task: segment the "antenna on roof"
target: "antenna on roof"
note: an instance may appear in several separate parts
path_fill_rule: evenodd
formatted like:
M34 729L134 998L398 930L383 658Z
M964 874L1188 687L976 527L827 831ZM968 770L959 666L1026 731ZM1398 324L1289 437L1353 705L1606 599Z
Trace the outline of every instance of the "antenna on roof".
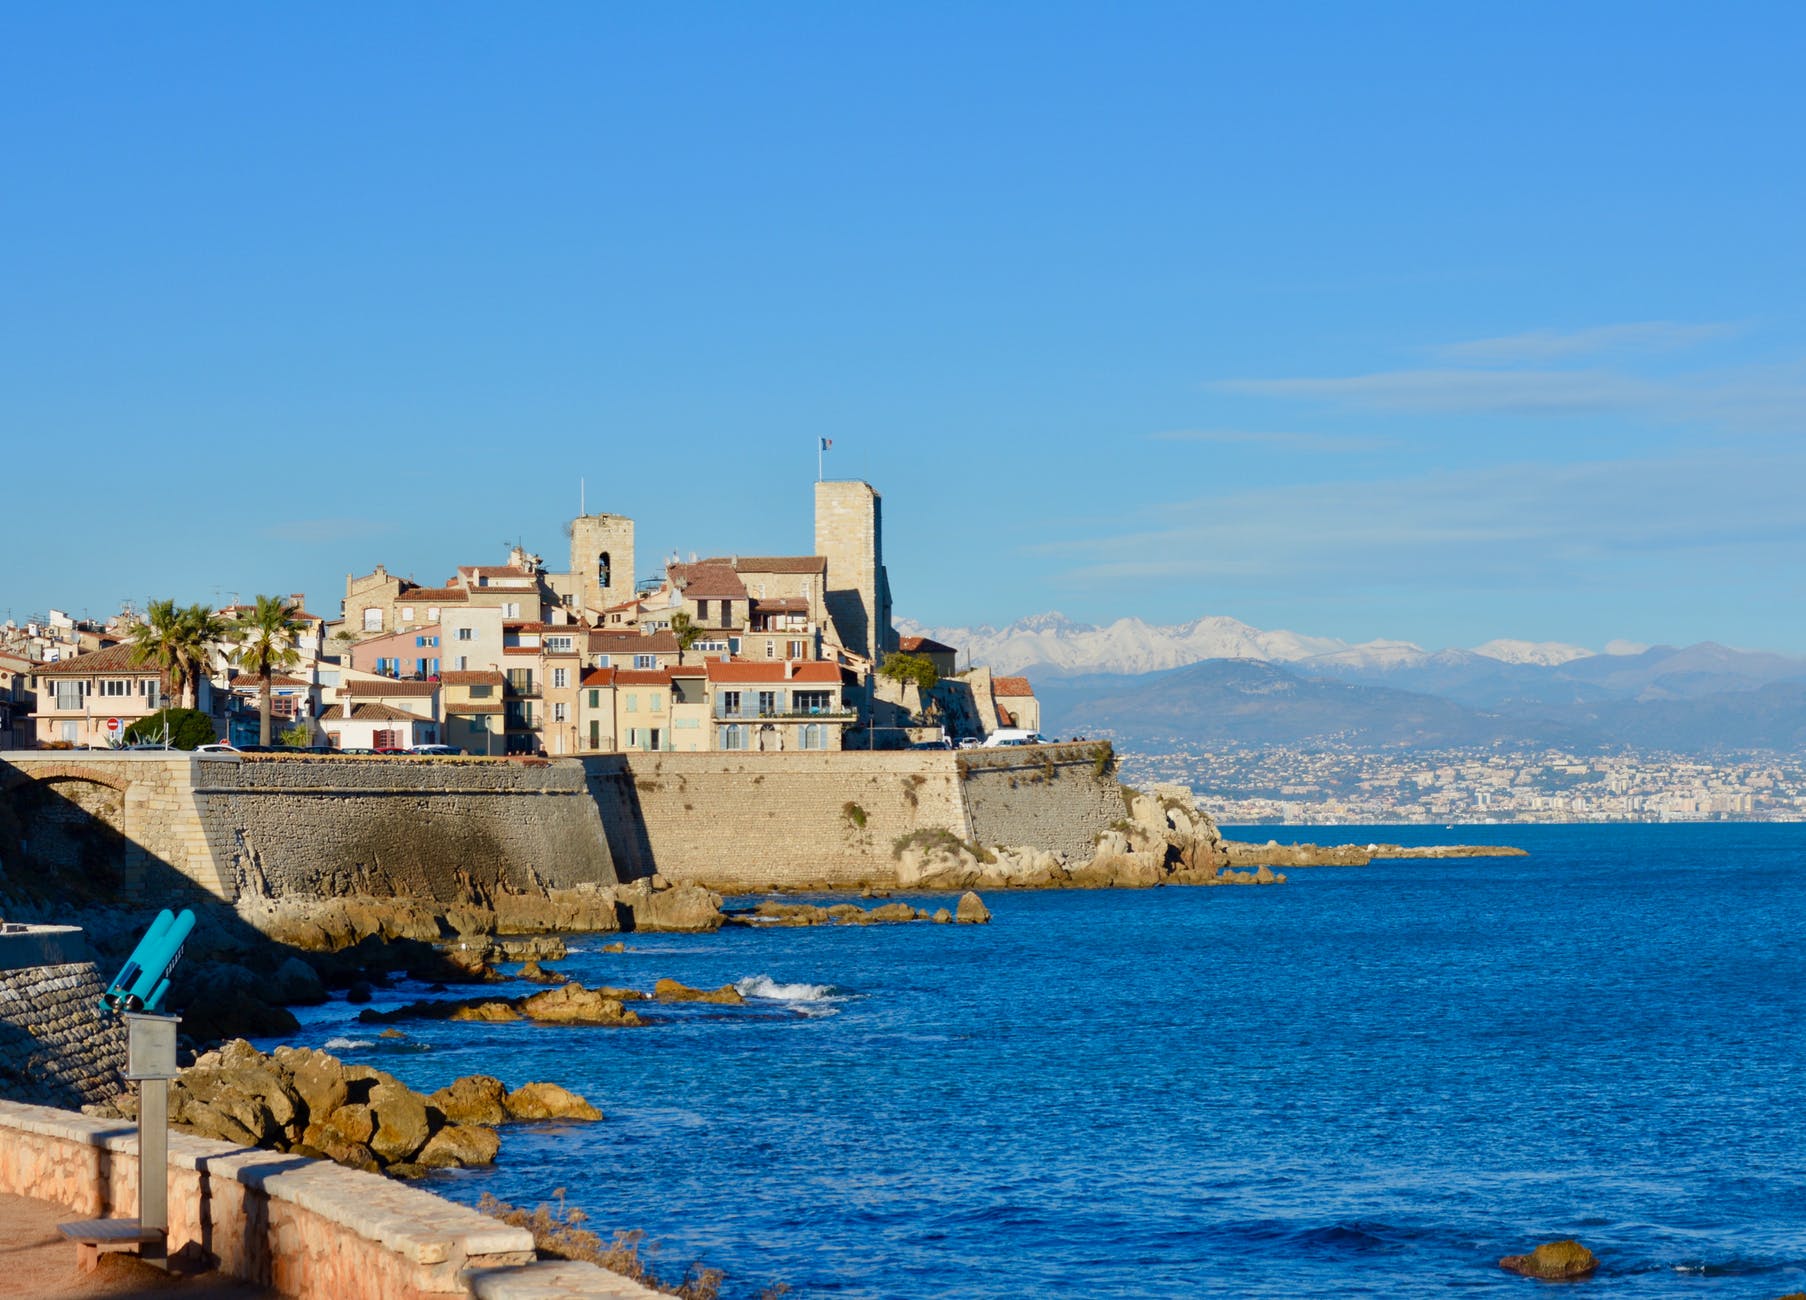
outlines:
M587 514L586 503L586 480L580 475L580 516L584 516Z

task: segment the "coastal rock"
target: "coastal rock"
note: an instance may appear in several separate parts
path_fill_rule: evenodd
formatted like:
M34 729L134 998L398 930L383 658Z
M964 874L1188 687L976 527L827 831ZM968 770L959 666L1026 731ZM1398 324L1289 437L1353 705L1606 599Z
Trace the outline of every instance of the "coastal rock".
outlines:
M530 959L524 962L517 973L517 977L531 982L545 984L557 984L563 982L563 977L556 973L544 970L536 959Z
M951 913L948 909L943 907L936 910L933 915L933 922L936 924L947 924L952 923L953 917Z
M451 1021L501 1023L522 1019L521 1015L511 1003L494 1000L458 1006L445 1017Z
M509 1117L506 1103L507 1091L501 1079L484 1075L463 1076L430 1095L429 1099L452 1123L493 1125L505 1122Z
M327 1001L327 993L323 982L313 966L297 957L289 957L280 963L268 980L269 1000L286 1005L317 1005Z
M1503 1257L1499 1262L1501 1268L1529 1277L1554 1281L1579 1279L1591 1275L1599 1265L1593 1253L1576 1240L1569 1239L1541 1244L1528 1254Z
M631 925L622 927L641 931L664 932L699 932L717 930L723 922L720 896L694 885L680 885L664 890L654 890L643 883L623 893L618 901L630 911Z
M828 908L809 904L791 904L767 900L759 903L752 909L752 915L762 918L765 922L782 926L800 926L830 923L833 918Z
M362 1103L350 1103L334 1111L322 1120L308 1126L303 1140L324 1149L334 1141L342 1144L367 1145L376 1132L376 1120L370 1107Z
M1269 866L1262 864L1255 873L1255 883L1263 885L1277 883L1281 878L1276 876Z
M415 1163L430 1168L457 1166L478 1166L492 1164L499 1150L500 1140L494 1129L478 1125L451 1123L442 1128L431 1137L418 1152Z
M405 1039L406 1035L404 1032L393 1028L382 1030L377 1036L382 1039Z
M626 1010L619 999L607 997L597 991L587 989L574 981L558 988L528 997L519 1004L521 1014L532 1020L551 1023L619 1026L636 1026L644 1023L636 1013Z
M657 1001L677 1003L708 1003L726 1005L744 1005L746 998L733 986L728 984L712 990L703 990L685 985L673 979L662 978L655 984L653 996Z
M956 924L983 924L991 921L991 913L977 894L972 892L965 892L958 901L955 916Z
M624 942L616 941L603 946L601 952L609 954L616 954L625 953L626 950Z
M516 1120L568 1119L592 1121L604 1118L601 1112L579 1095L553 1083L533 1082L507 1093L506 1104L509 1114Z
M375 1131L367 1144L378 1158L390 1164L405 1161L423 1148L431 1134L426 1107L421 1097L397 1082L381 1082L371 1089L368 1105L375 1122Z

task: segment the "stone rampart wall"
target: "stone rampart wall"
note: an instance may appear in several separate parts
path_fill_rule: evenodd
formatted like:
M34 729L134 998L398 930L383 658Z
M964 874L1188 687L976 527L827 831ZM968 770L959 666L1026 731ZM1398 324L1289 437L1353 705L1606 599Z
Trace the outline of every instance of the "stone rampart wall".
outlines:
M169 1247L172 1255L191 1242L218 1261L219 1270L303 1300L417 1300L447 1296L556 1296L653 1300L655 1292L585 1264L535 1264L530 1233L385 1177L297 1157L246 1149L228 1143L171 1133L169 1140ZM0 1191L63 1204L73 1217L131 1217L138 1206L137 1139L133 1125L37 1106L0 1101Z
M1071 744L967 750L956 755L963 774L962 786L973 839L985 847L1030 845L1054 852L1073 864L1090 860L1100 834L1127 816L1112 762L1099 761L1104 751L1098 743Z
M216 858L239 899L365 896L402 896L441 902L486 902L500 893L530 893L587 883L614 884L615 875L602 823L581 769L572 763L443 761L384 758L250 758L227 764L207 764L195 794Z
M41 780L54 807L116 827L145 862L159 862L229 902L399 896L447 904L485 904L502 895L662 876L731 890L813 885L844 887L893 883L898 842L914 834L940 832L987 847L1033 845L1075 861L1088 859L1099 833L1124 815L1113 776L1098 765L1098 746L1077 744L974 751L640 754L532 762L280 757L99 756L49 764L18 762L17 771Z

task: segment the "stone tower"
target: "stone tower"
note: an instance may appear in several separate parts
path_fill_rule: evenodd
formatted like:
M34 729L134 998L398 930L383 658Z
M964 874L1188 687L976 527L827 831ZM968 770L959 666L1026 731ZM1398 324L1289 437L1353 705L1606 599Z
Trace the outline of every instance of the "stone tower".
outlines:
M827 560L826 606L845 648L877 662L896 647L896 634L891 625L890 591L882 554L881 494L864 481L818 481L815 486L815 552Z
M603 514L577 516L571 524L571 567L581 610L598 614L604 609L632 598L635 593L634 521L629 517Z

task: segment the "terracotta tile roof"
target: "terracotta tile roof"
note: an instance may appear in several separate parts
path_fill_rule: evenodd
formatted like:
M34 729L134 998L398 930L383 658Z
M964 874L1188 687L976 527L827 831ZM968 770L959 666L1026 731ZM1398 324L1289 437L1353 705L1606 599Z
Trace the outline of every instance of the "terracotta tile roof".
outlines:
M616 671L616 685L627 686L661 685L669 686L671 679L671 671L662 669L645 670L620 669Z
M448 715L491 714L500 714L504 712L504 705L498 701L462 701L447 705L446 711Z
M586 671L581 678L581 685L585 687L611 687L615 684L617 669L612 668L593 668Z
M667 629L649 634L629 632L594 630L588 634L588 651L592 653L629 654L663 653L675 654L678 648L674 634Z
M527 655L538 656L542 648L536 645L522 646L503 646L501 651L505 654Z
M935 652L950 653L957 653L956 648L924 636L900 636L898 643L900 652L915 654Z
M447 685L475 685L479 684L496 685L505 684L505 675L499 671L470 671L458 670L441 673L441 682Z
M699 663L680 666L671 666L666 670L674 677L705 677L707 673L706 665Z
M262 690L262 681L258 676L247 674L242 674L229 682L233 690ZM282 674L272 674L270 681L271 687L311 687L312 683L305 680Z
M998 725L1008 727L1014 726L1014 720L1010 714L1005 710L1002 704L994 702L998 718Z
M731 684L736 683L780 684L787 681L799 683L840 685L842 681L840 669L835 665L819 661L795 662L793 674L787 678L785 674L786 665L783 661L761 662L711 661L706 664L709 681Z
M381 702L353 704L350 720L367 721L397 721L430 722L434 719L406 711ZM334 721L345 721L342 708L330 712L319 720L329 728Z
M995 697L1034 697L1034 692L1032 686L1026 677L1017 676L993 677L992 692Z
M670 566L670 573L686 599L747 599L748 592L731 565L724 561L704 561L693 564L679 564Z
M438 690L438 683L426 681L383 680L379 681L353 680L343 684L339 690L344 694L355 696L416 697L430 696Z
M738 557L733 560L734 567L741 573L794 574L810 574L825 573L827 558L820 556L791 556L787 557Z
M468 593L461 587L442 587L440 588L416 588L402 592L402 596L408 603L462 603L468 601Z
M125 674L160 675L161 671L154 663L134 663L132 659L134 647L129 643L121 643L101 650L78 655L66 660L39 665L32 671L41 676L85 675L100 674L120 675Z
M513 565L489 565L467 566L459 565L459 574L468 574L481 577L535 577L535 571L526 567Z
M801 597L785 597L783 598L753 598L751 602L752 612L756 614L787 613L808 613L808 601Z

